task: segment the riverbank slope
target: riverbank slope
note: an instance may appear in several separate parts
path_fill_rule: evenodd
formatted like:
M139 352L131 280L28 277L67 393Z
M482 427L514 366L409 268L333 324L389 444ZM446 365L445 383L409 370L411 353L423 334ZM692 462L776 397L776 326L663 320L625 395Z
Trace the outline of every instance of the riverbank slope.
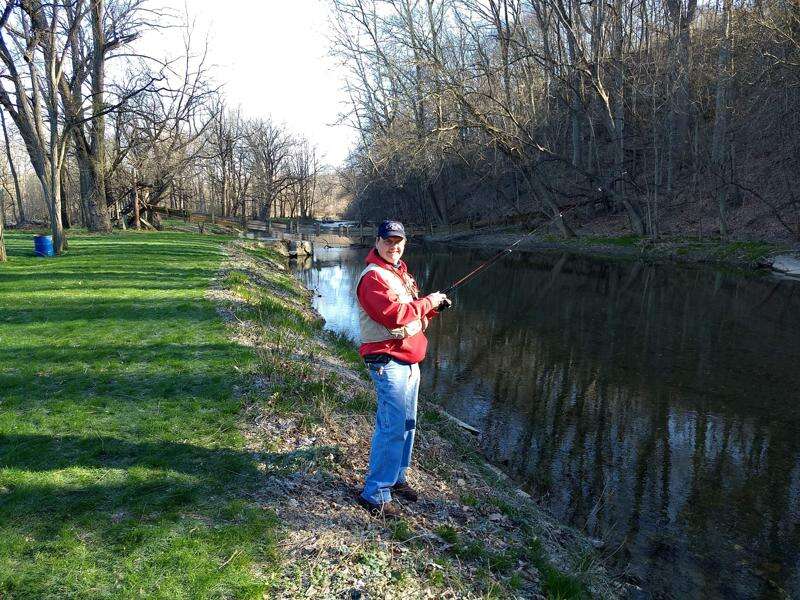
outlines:
M426 235L421 240L427 243L444 243L468 247L502 249L514 243L522 236L526 236L513 251L535 252L540 251L558 251L586 255L656 261L669 261L691 263L715 263L748 270L759 268L770 268L775 257L789 257L795 260L800 259L800 244L772 241L736 240L724 241L713 238L696 238L688 236L654 239L631 235L617 236L583 235L570 239L562 238L540 232L526 237L530 229L509 227L478 230L448 234Z
M229 245L219 284L213 292L236 340L253 347L262 363L242 426L252 452L259 456L282 455L281 464L269 466L270 482L258 497L288 525L282 546L286 561L274 588L289 598L311 592L324 597L458 597L616 597L621 587L607 575L594 542L557 523L479 456L473 437L446 418L436 406L421 398L415 464L409 481L422 493L419 503L402 505L404 519L394 523L375 521L356 505L355 498L366 469L375 408L373 389L352 343L323 330L321 318L310 308L309 294L284 268L281 257L256 244L240 242Z

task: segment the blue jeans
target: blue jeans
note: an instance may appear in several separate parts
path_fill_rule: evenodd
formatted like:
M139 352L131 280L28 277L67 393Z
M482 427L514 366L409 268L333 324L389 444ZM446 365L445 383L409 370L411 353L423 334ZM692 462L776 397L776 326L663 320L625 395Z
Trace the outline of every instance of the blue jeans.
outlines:
M406 471L410 464L415 433L419 384L419 364L402 364L392 359L386 365L369 365L369 371L377 392L377 406L375 428L370 453L369 470L361 496L372 504L380 504L391 501L391 486L405 481Z

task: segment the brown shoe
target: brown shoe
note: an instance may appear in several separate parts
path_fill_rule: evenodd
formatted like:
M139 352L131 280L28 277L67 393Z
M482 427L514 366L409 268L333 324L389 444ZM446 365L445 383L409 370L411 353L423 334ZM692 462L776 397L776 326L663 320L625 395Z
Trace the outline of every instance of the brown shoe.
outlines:
M391 489L393 494L410 502L417 502L419 498L418 493L409 485L405 482L400 483L396 483Z
M401 514L398 508L390 502L379 504L375 504L368 501L359 494L357 498L358 504L373 516L378 517L382 517L388 519L397 519L401 517Z

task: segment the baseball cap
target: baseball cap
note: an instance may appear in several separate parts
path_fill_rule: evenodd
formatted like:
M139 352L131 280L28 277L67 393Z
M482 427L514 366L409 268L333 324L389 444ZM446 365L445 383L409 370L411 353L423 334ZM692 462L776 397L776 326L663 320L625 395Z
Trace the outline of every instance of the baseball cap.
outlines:
M384 239L394 236L404 238L406 238L404 227L399 221L386 220L381 223L378 229L378 236Z

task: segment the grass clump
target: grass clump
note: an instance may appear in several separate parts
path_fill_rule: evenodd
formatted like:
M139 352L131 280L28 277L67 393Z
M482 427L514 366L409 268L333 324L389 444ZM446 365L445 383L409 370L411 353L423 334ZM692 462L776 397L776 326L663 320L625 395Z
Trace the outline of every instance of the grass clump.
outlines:
M274 562L278 525L275 516L249 501L261 478L236 426L242 403L235 390L258 365L253 352L230 341L213 305L203 297L219 266L223 239L188 234L130 232L106 236L71 234L69 252L56 259L34 258L30 235L11 231L7 236L9 259L0 272L0 596L45 598L123 596L194 597L259 597L265 588L252 566L259 563L262 571ZM241 274L229 274L231 285L241 284Z
M447 525L441 525L435 529L435 533L440 537L446 542L451 544L455 544L458 542L459 538L457 531L451 526Z
M326 330L325 334L327 338L332 344L335 355L344 360L350 367L360 368L362 365L362 360L358 351L358 347L357 343L345 334Z
M342 409L349 412L360 414L370 414L374 412L376 408L376 401L372 394L362 391L358 391L344 400L342 405Z
M485 559L487 556L487 551L485 545L480 540L473 540L468 542L456 544L453 548L453 552L460 558L467 560L476 560Z
M407 521L403 519L396 519L391 522L390 525L391 538L396 541L403 542L407 541L412 538L414 534Z
M628 235L626 236L583 236L579 238L579 242L589 245L607 245L631 248L636 246L643 239L641 236L633 235Z
M465 493L460 495L460 502L464 505L472 507L478 507L479 502L476 496L470 493Z
M542 577L542 587L547 597L557 600L580 600L590 597L583 584L576 577L563 573L552 565L547 558L540 539L536 537L531 537L525 548L521 549L522 554L538 569Z

